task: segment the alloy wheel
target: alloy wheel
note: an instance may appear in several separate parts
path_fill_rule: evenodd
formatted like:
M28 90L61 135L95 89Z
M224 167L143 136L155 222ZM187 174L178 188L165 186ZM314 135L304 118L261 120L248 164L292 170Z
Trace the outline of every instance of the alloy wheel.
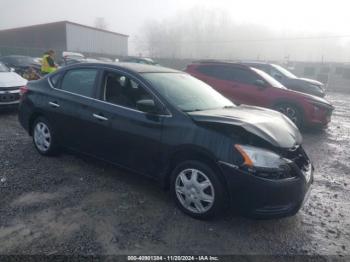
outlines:
M287 105L282 105L277 108L277 110L285 115L290 119L297 125L299 124L299 121L298 114L295 108L291 106Z

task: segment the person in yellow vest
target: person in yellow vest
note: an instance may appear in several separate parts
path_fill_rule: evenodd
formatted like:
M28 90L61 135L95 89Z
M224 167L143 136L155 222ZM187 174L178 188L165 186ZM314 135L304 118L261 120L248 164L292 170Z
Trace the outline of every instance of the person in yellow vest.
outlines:
M55 53L53 50L49 50L49 51L45 53L42 59L41 71L42 75L45 75L53 72L57 70L57 67L54 60Z

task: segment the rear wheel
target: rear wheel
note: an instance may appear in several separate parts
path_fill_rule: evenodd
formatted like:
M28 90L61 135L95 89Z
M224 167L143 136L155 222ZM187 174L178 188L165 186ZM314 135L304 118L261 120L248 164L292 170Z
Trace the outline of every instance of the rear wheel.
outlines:
M43 117L38 117L34 122L33 127L32 125L33 142L35 147L40 154L44 155L49 156L53 155L57 153L57 147L55 137L55 133L53 129L47 120Z
M297 127L301 128L303 125L303 117L301 111L295 106L290 104L284 103L276 106L275 107L276 110L282 113L288 117Z
M197 161L185 161L178 165L172 173L171 186L173 197L178 207L185 213L197 219L207 219L219 215L223 210L226 201L225 196L226 196L224 188L216 173L212 169L212 168L205 164Z

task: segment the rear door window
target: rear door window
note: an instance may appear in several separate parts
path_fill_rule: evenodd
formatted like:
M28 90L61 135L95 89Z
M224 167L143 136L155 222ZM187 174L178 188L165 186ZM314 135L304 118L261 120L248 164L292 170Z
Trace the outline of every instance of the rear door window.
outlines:
M218 65L204 65L198 67L198 71L205 75L218 79L223 80L234 81L232 69L230 67Z
M217 71L215 66L199 66L197 69L199 72L205 75L210 76L217 78L217 76L216 71Z
M88 97L93 97L94 95L94 89L98 71L97 69L75 69L67 72L64 76L61 84L60 89L66 91L76 94Z

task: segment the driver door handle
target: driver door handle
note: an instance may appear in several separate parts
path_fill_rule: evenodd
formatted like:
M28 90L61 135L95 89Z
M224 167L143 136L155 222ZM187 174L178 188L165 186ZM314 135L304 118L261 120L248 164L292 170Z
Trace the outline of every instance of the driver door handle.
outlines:
M56 102L49 102L49 105L55 108L59 108L61 106Z
M93 114L93 117L101 121L108 121L108 118L105 117L97 114Z

